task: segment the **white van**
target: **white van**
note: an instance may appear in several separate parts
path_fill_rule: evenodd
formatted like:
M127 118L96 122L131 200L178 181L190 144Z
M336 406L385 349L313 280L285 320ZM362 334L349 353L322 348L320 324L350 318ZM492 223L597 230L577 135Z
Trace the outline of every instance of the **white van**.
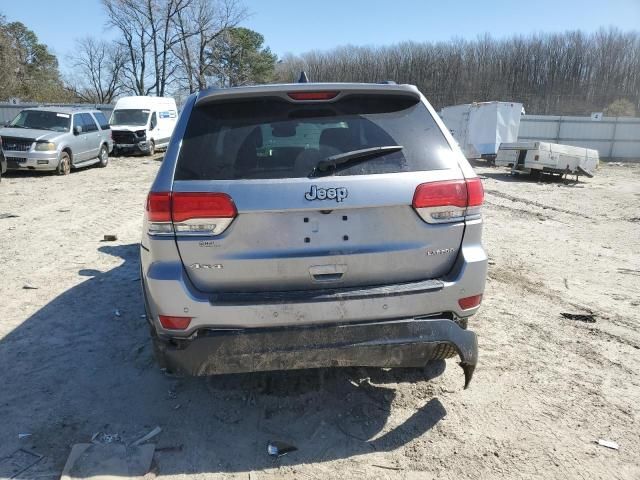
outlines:
M523 172L537 175L542 172L558 174L558 175L573 174L577 175L581 174L592 177L599 164L599 151L581 147L544 142L515 142L513 143L502 143L499 148L495 164L498 166L511 167L512 172Z
M177 121L178 115L175 99L166 97L130 96L118 100L112 113L110 120L115 155L128 152L141 152L152 156L157 149L163 149L167 147Z

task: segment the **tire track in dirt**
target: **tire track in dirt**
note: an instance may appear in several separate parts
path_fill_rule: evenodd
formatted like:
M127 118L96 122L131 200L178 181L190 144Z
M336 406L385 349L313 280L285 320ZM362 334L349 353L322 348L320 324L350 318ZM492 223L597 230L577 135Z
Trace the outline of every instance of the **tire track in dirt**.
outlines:
M485 193L501 198L517 202L523 203L529 205L535 206L544 210L550 210L586 219L595 220L588 215L584 213L569 210L556 207L539 202L519 197L495 190L489 189L485 189Z

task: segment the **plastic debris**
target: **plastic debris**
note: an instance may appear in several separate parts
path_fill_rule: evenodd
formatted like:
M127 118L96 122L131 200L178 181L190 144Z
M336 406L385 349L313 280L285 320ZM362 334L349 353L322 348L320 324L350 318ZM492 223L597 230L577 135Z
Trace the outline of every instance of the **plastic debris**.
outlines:
M280 457L294 451L299 450L295 446L278 441L270 441L267 445L267 453L271 456L276 457Z
M19 433L18 436L19 439L23 439L32 436L32 434L28 433Z
M156 445L144 445L137 447L128 447L123 444L116 443L112 444L90 444L74 444L62 472L61 480L70 480L96 478L106 479L139 478L146 474L150 469Z
M117 317L121 317L121 314L119 310L117 308L114 312L114 315Z
M587 314L576 314L564 312L563 313L562 311L561 316L567 319L585 322L586 323L596 323L595 314L591 313Z
M102 432L97 432L92 436L91 441L92 443L97 444L99 443L104 444L121 443L122 440L119 434L109 434Z
M117 241L118 238L117 235L113 234L105 234L102 240L106 242Z
M137 446L147 441L161 433L162 429L158 426L151 431L142 437L131 444L133 446Z
M605 446L604 447L616 450L619 450L619 445L615 442L611 440L608 440L600 439L596 442L601 446Z

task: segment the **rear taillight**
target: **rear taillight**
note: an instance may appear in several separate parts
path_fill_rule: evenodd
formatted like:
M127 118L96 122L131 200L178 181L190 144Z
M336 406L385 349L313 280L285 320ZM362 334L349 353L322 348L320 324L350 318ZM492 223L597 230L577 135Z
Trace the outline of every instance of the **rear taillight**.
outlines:
M147 198L147 206L148 218L150 222L171 222L171 192L150 192Z
M228 227L237 215L237 210L231 198L226 194L222 193L200 192L151 192L147 200L147 208L149 223L149 234L156 235L175 234L192 235L219 235Z
M189 326L191 322L192 318L188 317L172 316L160 315L159 320L161 324L164 329L175 330L186 330Z
M171 221L171 192L150 192L147 198L147 202L146 207L148 219L148 233L151 235L169 235L173 234L173 227Z
M458 301L459 305L462 310L467 310L478 307L480 305L483 295L479 294L480 295L476 295L459 299Z
M412 205L422 219L429 223L442 223L459 221L471 216L479 214L484 197L482 184L479 177L465 180L457 180L439 181L421 184L416 189L413 200Z
M334 99L340 93L337 91L320 91L318 92L290 92L287 94L291 99L299 101L324 101Z

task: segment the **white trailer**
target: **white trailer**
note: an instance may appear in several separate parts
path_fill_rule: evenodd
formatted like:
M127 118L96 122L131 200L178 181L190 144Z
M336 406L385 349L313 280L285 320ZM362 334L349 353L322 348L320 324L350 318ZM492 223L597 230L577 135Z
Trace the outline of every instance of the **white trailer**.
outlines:
M477 159L482 158L491 161L495 159L500 143L513 142L517 140L521 116L523 112L523 104L512 102L502 102L492 101L444 107L440 112L440 116L458 143L464 154L469 159Z
M563 175L570 174L592 176L599 164L599 154L597 150L567 145L536 141L534 142L524 142L504 143L500 145L496 159L496 166L511 167L512 172L522 172L537 175L543 172Z

